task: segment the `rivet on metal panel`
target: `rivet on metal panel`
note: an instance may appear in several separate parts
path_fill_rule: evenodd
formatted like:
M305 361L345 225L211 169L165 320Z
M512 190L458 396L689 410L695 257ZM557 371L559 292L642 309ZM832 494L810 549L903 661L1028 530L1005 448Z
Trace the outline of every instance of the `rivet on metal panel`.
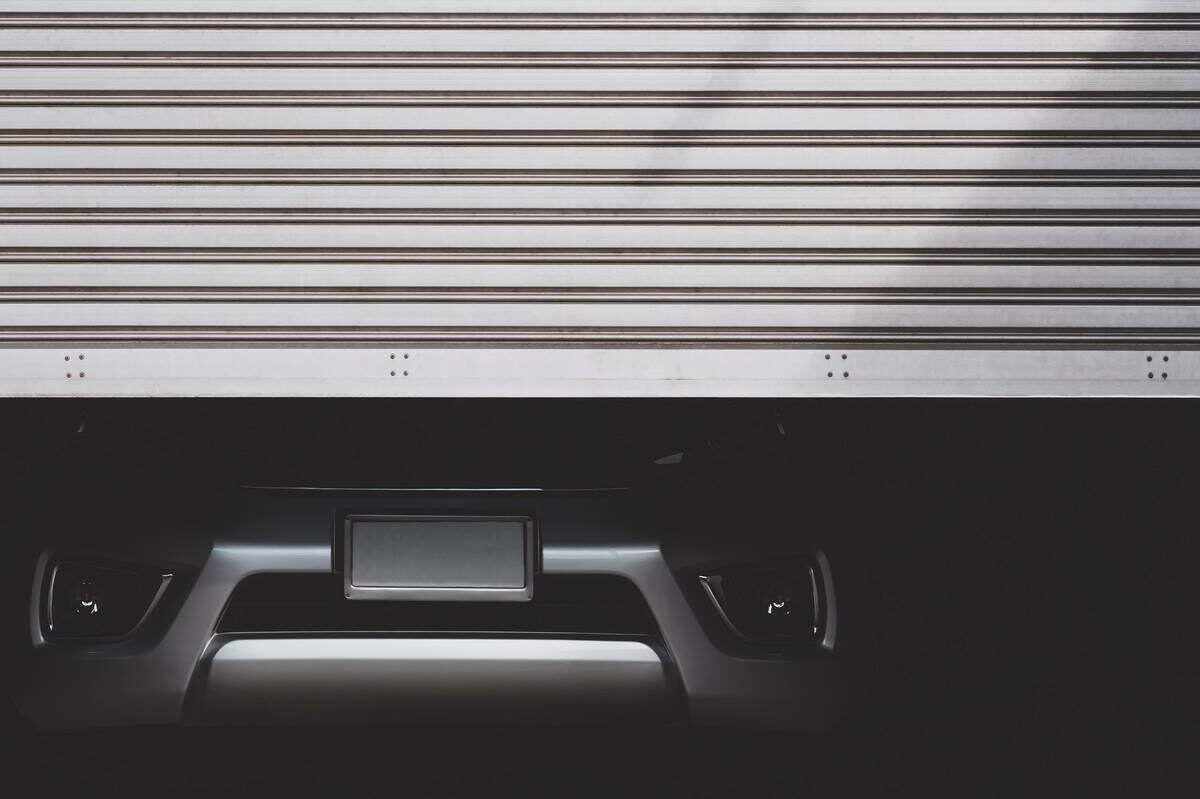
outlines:
M1161 357L1161 361L1165 363L1169 361L1169 355L1158 353L1146 354L1146 362L1152 364L1156 359ZM1157 377L1161 377L1163 379L1167 379L1167 374L1164 372L1160 374L1151 371L1147 373L1147 379L1153 380Z
M1168 354L1161 354L1157 355L1151 354L1146 356L1146 361L1149 363L1153 363L1158 356L1164 364L1169 362L1170 358ZM1147 373L1147 379L1153 380L1157 377L1164 380L1168 378L1168 373L1166 372L1156 373L1152 371Z

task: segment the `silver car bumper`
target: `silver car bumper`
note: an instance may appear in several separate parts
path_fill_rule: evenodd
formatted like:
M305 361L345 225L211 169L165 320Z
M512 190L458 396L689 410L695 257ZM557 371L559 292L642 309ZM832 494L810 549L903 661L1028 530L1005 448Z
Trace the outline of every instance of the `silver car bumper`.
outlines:
M9 688L21 711L42 728L191 723L352 723L368 721L454 720L667 722L810 731L826 730L841 715L850 694L853 673L839 631L839 614L830 562L809 538L751 526L714 539L644 522L624 492L396 492L262 491L239 494L217 513L180 508L177 519L127 519L120 526L99 521L91 531L66 523L45 528L31 606L32 649L15 670ZM616 575L629 579L641 593L661 633L654 642L563 637L326 634L321 630L263 635L218 635L216 625L237 584L258 573L329 573L334 567L331 522L344 512L431 510L534 513L541 531L541 574ZM730 651L714 639L703 615L708 610L687 595L695 578L689 564L790 554L816 551L827 590L827 620L817 650L800 657ZM52 556L62 552L177 564L184 575L175 600L156 610L143 636L108 644L49 642L40 625L41 587Z

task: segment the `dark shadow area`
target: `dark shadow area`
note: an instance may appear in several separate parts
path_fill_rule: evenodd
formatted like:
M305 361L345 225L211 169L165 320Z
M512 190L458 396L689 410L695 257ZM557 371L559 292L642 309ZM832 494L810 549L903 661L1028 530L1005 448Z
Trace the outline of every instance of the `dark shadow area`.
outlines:
M549 401L39 401L0 402L3 442L3 619L7 660L27 647L32 546L24 534L38 514L96 503L202 502L243 485L631 487L647 517L734 519L745 509L827 536L835 545L844 613L863 641L863 672L857 702L840 727L822 738L734 730L570 728L433 728L92 730L53 735L32 731L7 705L0 768L16 795L251 796L403 795L630 796L1090 795L1117 792L1192 796L1200 781L1195 748L1200 722L1199 503L1200 404L1182 401ZM655 459L683 452L682 464L655 466Z

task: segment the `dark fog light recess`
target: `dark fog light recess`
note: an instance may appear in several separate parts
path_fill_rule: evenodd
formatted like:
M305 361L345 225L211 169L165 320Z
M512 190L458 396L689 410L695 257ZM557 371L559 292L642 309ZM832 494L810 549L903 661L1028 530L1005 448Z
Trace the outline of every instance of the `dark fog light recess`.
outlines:
M700 577L702 585L724 621L734 633L746 640L768 642L816 640L822 626L821 591L813 564L802 562L790 562L786 564L723 569Z
M46 638L51 639L117 639L131 635L149 614L169 583L172 575L155 569L94 564L72 561L60 561L49 569L44 614Z

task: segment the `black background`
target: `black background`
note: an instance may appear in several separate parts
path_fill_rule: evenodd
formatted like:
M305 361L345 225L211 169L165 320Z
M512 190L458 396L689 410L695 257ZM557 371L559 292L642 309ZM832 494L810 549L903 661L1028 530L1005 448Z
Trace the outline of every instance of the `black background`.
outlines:
M32 516L52 506L93 501L174 501L238 484L528 486L632 486L651 512L749 502L837 538L850 560L851 607L866 641L861 691L845 723L821 738L733 730L515 729L492 728L207 729L35 732L7 704L0 768L16 795L384 795L709 796L1012 795L1128 792L1191 796L1200 784L1200 635L1197 631L1200 404L1188 401L1012 400L728 401L402 400L22 401L1 404L5 658L26 647L32 547L22 534ZM655 457L685 450L683 466L653 467Z

